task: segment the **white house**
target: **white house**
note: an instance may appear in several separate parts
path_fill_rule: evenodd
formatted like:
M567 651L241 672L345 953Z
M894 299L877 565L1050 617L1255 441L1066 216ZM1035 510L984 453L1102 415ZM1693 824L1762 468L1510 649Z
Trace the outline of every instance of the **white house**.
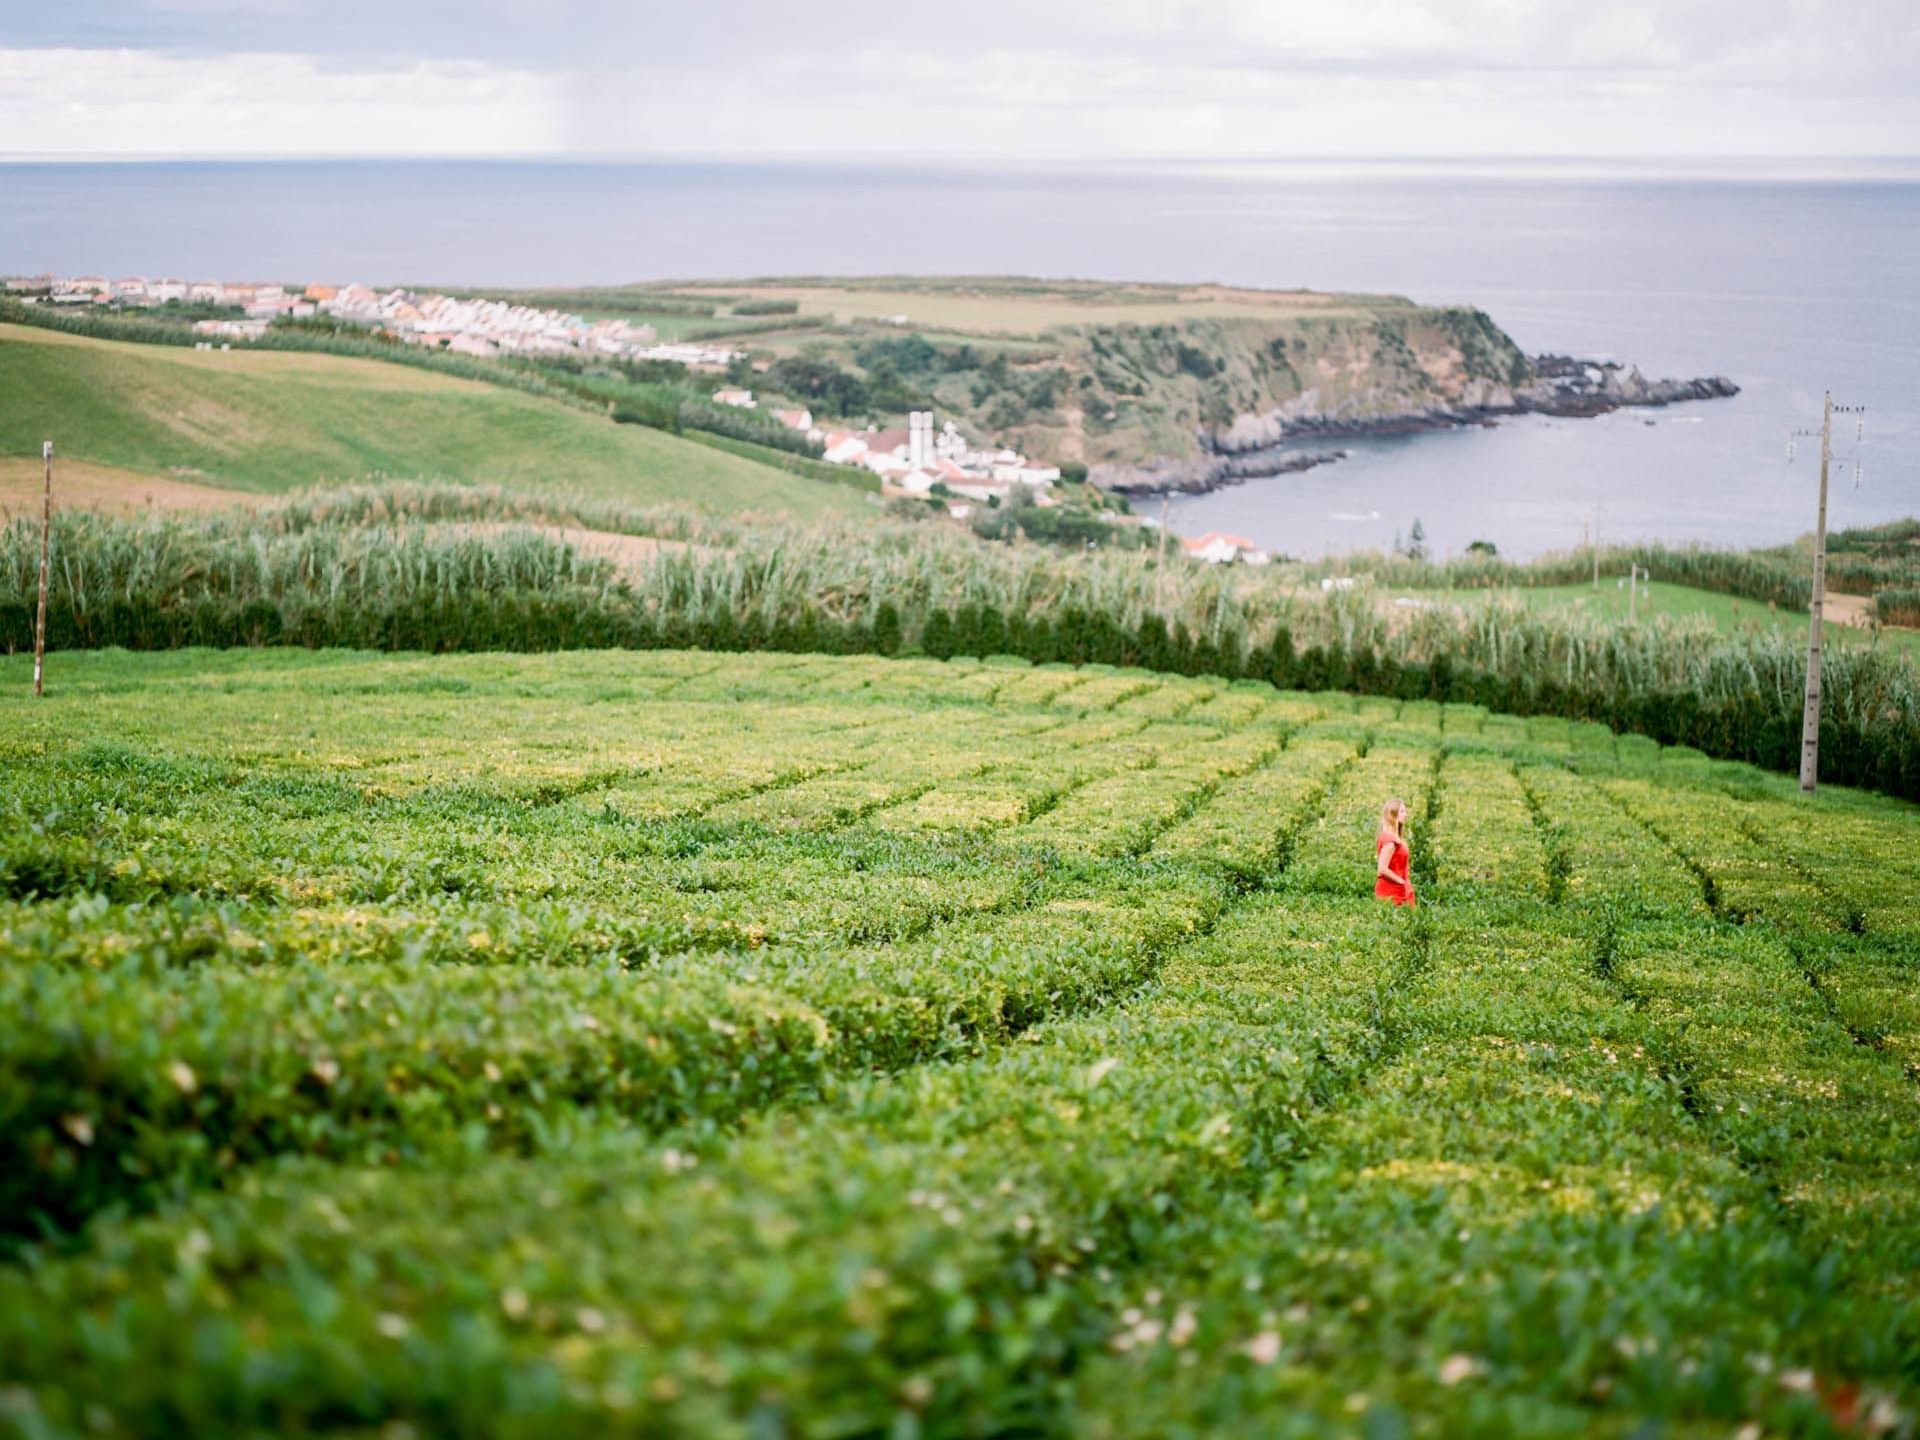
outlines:
M829 431L824 438L826 446L822 459L830 463L839 464L860 463L869 448L865 439L856 433Z
M738 408L756 408L756 402L750 389L730 389L715 390L713 397L715 403Z
M904 459L888 451L869 449L858 457L857 462L884 479L896 479L916 469Z
M1229 563L1238 558L1245 558L1249 564L1266 564L1269 558L1264 550L1245 538L1219 532L1208 532L1200 536L1182 538L1181 545L1188 555L1211 564Z
M230 320L200 320L192 326L195 333L247 340L256 339L264 335L269 323L264 319Z
M925 468L916 468L910 470L895 482L903 489L915 494L925 494L931 491L932 486L941 478Z

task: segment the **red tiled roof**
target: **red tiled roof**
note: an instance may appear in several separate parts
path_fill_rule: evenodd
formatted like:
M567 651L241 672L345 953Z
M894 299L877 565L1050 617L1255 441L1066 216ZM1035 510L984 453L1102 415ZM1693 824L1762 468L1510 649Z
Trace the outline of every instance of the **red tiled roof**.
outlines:
M1196 537L1183 537L1181 543L1186 549L1197 552L1206 548L1216 542L1223 542L1237 549L1244 550L1259 550L1261 547L1246 538L1220 532L1208 532Z

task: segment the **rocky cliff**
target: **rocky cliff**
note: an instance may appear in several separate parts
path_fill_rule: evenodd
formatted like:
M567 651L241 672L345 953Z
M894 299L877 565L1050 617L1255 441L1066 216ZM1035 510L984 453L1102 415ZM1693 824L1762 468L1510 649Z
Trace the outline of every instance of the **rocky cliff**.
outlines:
M1084 456L1097 483L1122 490L1208 489L1253 476L1280 473L1333 459L1323 444L1302 448L1301 442L1496 422L1502 416L1527 413L1592 416L1625 406L1654 406L1733 395L1738 388L1724 377L1650 380L1633 367L1561 356L1527 357L1482 311L1384 302L1290 321L1200 320L1150 326L1106 326L1063 332L1063 360L1072 374L1073 408L1061 412L1066 434L1028 433L1037 445L1054 438L1055 452Z

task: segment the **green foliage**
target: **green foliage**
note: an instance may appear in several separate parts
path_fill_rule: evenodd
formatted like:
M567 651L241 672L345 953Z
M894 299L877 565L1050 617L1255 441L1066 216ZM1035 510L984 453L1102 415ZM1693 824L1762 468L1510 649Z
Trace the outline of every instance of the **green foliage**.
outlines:
M1183 341L1176 346L1176 360L1180 371L1201 381L1210 380L1220 373L1222 366L1202 349Z
M1112 525L1097 512L1076 506L1060 505L1043 508L1021 493L1024 487L1015 490L1016 502L1001 507L977 510L972 521L973 532L988 540L1005 541L1019 537L1046 544L1079 549L1110 548L1136 550L1144 548L1150 541L1140 528Z
M1883 624L1920 628L1920 587L1882 589L1874 597L1876 619Z
M676 417L680 426L747 442L758 446L817 459L823 448L803 432L792 429L760 411L690 399L680 405Z
M941 636L973 613L999 621L945 654L1016 653L1037 662L1112 663L1388 696L1470 702L1515 713L1588 720L1772 769L1796 770L1804 659L1796 637L1769 630L1731 635L1662 618L1636 625L1500 605L1420 611L1389 626L1363 591L1306 602L1287 592L1288 578L1186 566L1164 575L1151 551L1119 549L1104 523L1079 511L1008 507L986 522L1092 549L1071 556L1033 546L980 546L968 535L928 525L739 529L723 545L663 554L645 566L621 570L544 531L449 530L429 522L369 523L361 510L292 533L274 515L120 520L67 513L56 524L62 576L49 605L49 644L61 648L287 643L455 650L618 646L870 650L877 605L893 604L902 645L940 655ZM1821 762L1827 780L1920 797L1920 682L1910 661L1875 646L1835 648L1826 659ZM0 531L0 651L28 649L38 562L38 531L24 520Z
M1603 576L1625 575L1630 565L1638 565L1657 581L1733 596L1804 613L1811 595L1811 547L1793 546L1737 551L1701 546L1640 545L1602 548L1598 557ZM1389 556L1350 556L1308 564L1307 573L1372 573L1386 584L1423 589L1449 588L1546 587L1582 582L1592 575L1595 556L1591 549L1546 555L1527 562L1501 561L1492 542L1474 541L1462 555L1441 563L1405 554L1399 546ZM1858 532L1836 532L1830 537L1827 576L1830 590L1867 595L1883 590L1920 587L1920 549L1904 539L1906 530L1920 522L1905 521Z
M939 347L917 332L902 336L885 336L866 341L856 347L855 354L861 365L869 369L884 363L891 365L898 374L918 378L957 373L977 368L979 362L972 346Z
M1433 325L1461 351L1466 373L1471 377L1490 379L1515 387L1532 379L1532 368L1524 353L1482 310L1464 307L1449 307L1429 312Z
M0 803L0 1117L0 1415L25 1434L1031 1434L1035 1435L1772 1433L1899 1432L1915 1410L1920 1223L1912 1066L1920 1053L1911 807L1792 783L1567 720L1092 666L697 653L436 657L267 652L63 656L46 699L0 687L9 782ZM1409 915L1372 901L1370 838L1385 794L1408 800L1422 907ZM971 601L926 624L968 648L1016 642L1035 616ZM1172 665L1217 641L1178 622L1130 638ZM1044 616L1073 647L1120 643L1104 612ZM872 620L875 649L904 639L890 602ZM311 504L285 530L327 527Z
M787 356L773 362L766 374L766 384L779 392L802 400L815 412L842 417L864 414L873 407L865 381L830 361L804 356Z

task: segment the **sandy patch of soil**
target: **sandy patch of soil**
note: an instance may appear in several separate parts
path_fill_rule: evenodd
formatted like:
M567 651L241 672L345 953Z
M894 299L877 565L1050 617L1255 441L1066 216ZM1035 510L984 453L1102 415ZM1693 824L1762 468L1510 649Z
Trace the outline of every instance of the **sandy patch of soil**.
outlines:
M581 527L507 522L457 522L444 526L446 532L485 537L500 535L511 530L534 529L570 544L581 553L610 560L622 569L637 571L645 569L662 554L690 552L702 556L713 554L711 548L678 541L636 536Z
M56 457L53 491L55 508L91 510L117 514L139 513L150 509L204 511L259 504L260 496L180 478L161 476ZM43 465L38 457L0 457L0 522L23 515L39 515L42 503Z
M1874 612L1874 602L1870 597L1866 597L1829 592L1826 596L1823 608L1823 619L1829 619L1837 623L1863 628L1870 628Z

